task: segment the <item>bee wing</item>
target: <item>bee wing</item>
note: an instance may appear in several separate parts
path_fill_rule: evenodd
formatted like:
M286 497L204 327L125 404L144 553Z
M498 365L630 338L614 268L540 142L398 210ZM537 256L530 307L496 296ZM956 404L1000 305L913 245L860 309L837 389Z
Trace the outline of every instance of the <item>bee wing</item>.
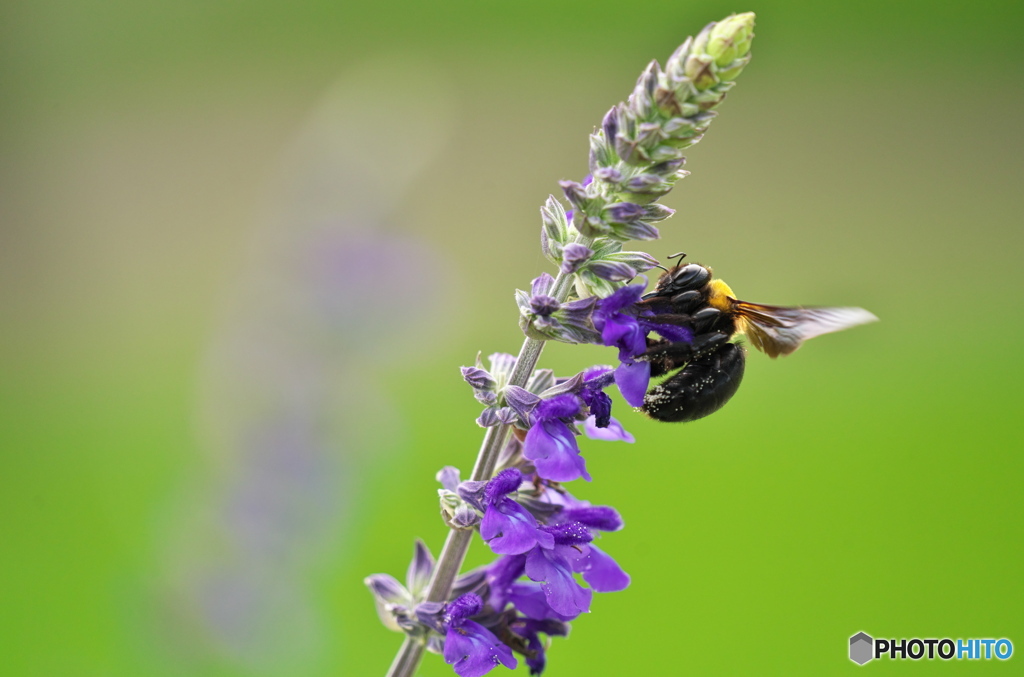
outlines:
M746 335L753 346L773 358L794 352L805 340L878 320L876 316L862 308L850 307L781 307L734 301L733 307L740 320L740 328Z

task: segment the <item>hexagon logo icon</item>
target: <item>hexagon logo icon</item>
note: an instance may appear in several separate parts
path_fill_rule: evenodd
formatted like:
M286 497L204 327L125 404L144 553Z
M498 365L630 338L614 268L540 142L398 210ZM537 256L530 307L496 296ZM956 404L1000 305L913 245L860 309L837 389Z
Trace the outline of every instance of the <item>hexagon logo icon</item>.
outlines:
M862 666L873 658L873 638L863 632L859 632L850 638L849 656L850 660Z

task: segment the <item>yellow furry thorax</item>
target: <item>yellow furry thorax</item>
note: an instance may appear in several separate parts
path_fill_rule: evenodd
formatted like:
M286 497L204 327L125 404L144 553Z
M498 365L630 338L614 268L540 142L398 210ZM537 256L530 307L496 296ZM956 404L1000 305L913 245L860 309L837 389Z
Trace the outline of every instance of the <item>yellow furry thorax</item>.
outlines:
M713 307L724 312L731 308L731 300L736 298L734 293L727 283L720 279L713 279L708 284L708 304Z

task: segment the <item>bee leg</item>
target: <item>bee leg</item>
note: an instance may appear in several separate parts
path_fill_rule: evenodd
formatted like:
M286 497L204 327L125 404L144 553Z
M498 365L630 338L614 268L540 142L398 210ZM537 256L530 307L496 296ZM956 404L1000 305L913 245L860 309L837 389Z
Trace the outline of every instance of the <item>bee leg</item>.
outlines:
M725 343L691 359L683 369L649 391L646 395L641 409L654 419L669 422L688 422L705 417L721 408L737 391L743 376L745 364L745 351L741 346L731 343Z
M671 301L673 308L689 312L691 309L695 308L704 301L704 296L699 290L690 290L671 297Z
M723 317L721 311L716 308L710 307L706 307L697 312L692 315L692 320L695 333L704 333L712 330L725 331L728 329L728 333L732 333L732 325L723 326L723 319L729 320Z
M649 358L641 356L639 359L650 362L651 368L650 376L653 378L659 377L676 369L683 364L683 360L677 364L674 360L666 356L657 356ZM656 349L670 345L670 342L666 340L656 340L649 338L647 340L647 351L644 355L651 353Z
M653 361L664 358L670 359L680 364L691 359L700 354L726 343L730 336L721 332L712 332L696 336L692 342L672 342L664 341L658 342L651 347L650 343L647 351L640 355L638 359Z

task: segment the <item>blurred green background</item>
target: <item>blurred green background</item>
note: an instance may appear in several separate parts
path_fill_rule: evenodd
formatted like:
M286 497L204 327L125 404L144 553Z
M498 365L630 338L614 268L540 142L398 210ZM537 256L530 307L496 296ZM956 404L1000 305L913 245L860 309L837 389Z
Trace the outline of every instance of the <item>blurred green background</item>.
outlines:
M539 206L560 180L586 173L587 134L651 58L665 59L685 36L735 10L759 13L753 60L687 165L693 173L664 202L679 210L650 249L659 258L682 249L729 281L742 298L766 303L864 305L883 322L816 340L785 361L751 355L744 386L722 413L686 426L650 423L616 404L636 445L583 442L594 483L572 489L578 496L620 508L628 527L601 542L634 577L627 592L599 596L567 640L555 639L547 674L838 674L859 669L846 658L848 638L861 629L876 637L1008 637L1023 651L1021 350L1022 73L1020 2L648 2L386 3L37 1L0 4L0 440L0 673L21 676L299 676L383 674L401 638L381 628L361 579L372 572L403 573L417 535L437 551L443 539L432 474L447 463L469 470L480 439L476 404L455 369L481 351L517 351L521 341L511 292L548 267L538 251ZM562 374L614 359L612 349L555 345L541 359ZM916 670L1021 672L1017 654L1008 663L918 661ZM438 657L427 656L421 675L452 674ZM911 669L893 660L862 668L885 673Z

